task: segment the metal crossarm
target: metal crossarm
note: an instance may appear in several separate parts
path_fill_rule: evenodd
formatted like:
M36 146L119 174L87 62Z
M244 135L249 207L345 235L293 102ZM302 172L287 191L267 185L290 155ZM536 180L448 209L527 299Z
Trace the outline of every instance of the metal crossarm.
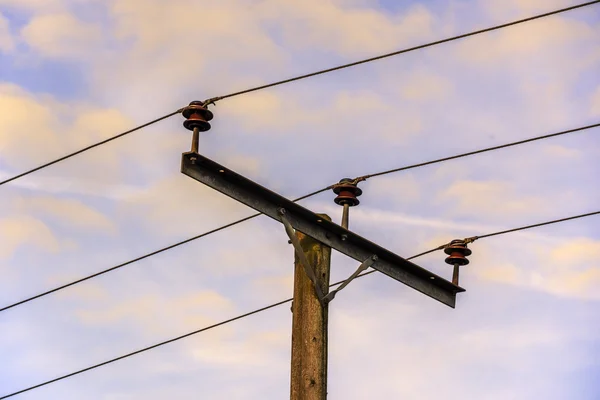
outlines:
M431 272L344 228L319 216L315 213L244 177L216 162L196 153L189 152L182 155L182 173L280 222L281 222L280 208L286 209L286 218L293 228L354 259L361 263L376 253L378 259L373 268L449 306L455 308L456 293L463 292L464 289Z

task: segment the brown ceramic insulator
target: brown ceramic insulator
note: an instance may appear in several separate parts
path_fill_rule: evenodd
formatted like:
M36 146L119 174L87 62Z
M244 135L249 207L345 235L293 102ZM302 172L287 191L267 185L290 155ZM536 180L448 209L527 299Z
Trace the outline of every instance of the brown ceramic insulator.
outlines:
M197 101L192 101L190 105L186 107L182 110L182 116L187 119L183 123L184 127L189 130L194 130L194 128L198 128L198 130L202 132L207 131L212 127L209 122L213 117L213 113L205 107L203 106L203 102Z
M452 265L457 265L461 266L468 265L470 261L460 253L454 253L445 259L445 263Z
M361 203L357 198L358 196L362 195L362 190L355 185L351 179L347 178L340 180L340 185L333 188L334 193L338 195L334 200L335 203L342 206L346 204L350 206L355 206Z
M466 247L466 244L461 240L453 240L448 247L444 249L444 252L450 256L445 259L445 263L452 265L457 265L461 266L469 264L469 260L465 257L472 254L472 251Z

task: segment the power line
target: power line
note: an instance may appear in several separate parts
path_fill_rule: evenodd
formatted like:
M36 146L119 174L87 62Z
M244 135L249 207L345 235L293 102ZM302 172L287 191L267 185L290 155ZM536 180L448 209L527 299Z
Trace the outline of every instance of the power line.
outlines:
M490 237L506 234L529 229L553 224L582 218L600 214L600 211L592 212L564 218L545 222L534 224L516 228L500 231L479 236L476 236L470 239L475 240Z
M1 397L0 399L4 399L56 382L112 363L165 345L185 338L226 324L252 315L286 303L291 301L293 299L287 299L270 305L238 316L197 330L144 348L109 360L68 374L18 391Z
M464 243L471 243L477 240L506 234L534 228L568 221L583 218L600 214L600 211L592 212L563 218L515 228L504 230L473 237L465 238ZM438 250L441 250L447 247L451 243L447 243L407 259L408 260L428 254ZM371 274L379 271L375 270L370 270L372 271L365 272L357 276L357 278ZM336 285L343 282L343 281L333 284Z
M272 304L220 322L188 333L138 350L126 354L103 362L62 376L18 391L1 397L0 400L4 399L71 377L121 360L162 346L191 336L235 321L287 303L293 301L292 297ZM572 220L600 214L600 211L593 212L549 221L506 230L481 235L468 238L470 242L479 239L511 233L518 231ZM447 244L439 246L405 259L410 260L445 248ZM378 271L372 270L358 275L357 278L366 276ZM330 288L341 284L346 280L343 280L329 285Z
M244 94L288 83L343 69L378 60L441 44L446 43L508 27L550 16L580 8L593 5L600 2L600 0L596 0L552 11L526 18L506 23L444 39L408 48L346 64L283 80L231 93L227 95L216 97L208 100L209 103Z
M156 123L168 118L181 112L181 109L143 124L114 136L81 149L49 162L17 175L0 182L0 186L25 176L75 156L84 152L112 141L127 135L131 133Z
M93 274L87 276L44 292L4 307L0 309L1 312L26 303L64 289L118 269L144 259L161 253L174 248L225 229L249 220L262 214L257 213L220 227L179 242L144 255Z
M144 348L123 355L103 362L56 378L1 397L0 400L8 398L53 383L60 381L65 379L127 358L180 340L191 336L235 321L270 309L291 302L294 298L289 298L275 303L226 320L217 323L188 333ZM416 258L422 255L427 254L438 249L433 249L406 259L409 260ZM337 286L345 281L341 281L329 285L329 287ZM363 276L369 273L356 276L358 277Z
M451 37L408 48L385 54L322 70L251 88L235 92L225 95L211 98L205 101L205 105L212 104L221 100L253 92L316 76L363 64L418 50L493 31L550 16L597 4L600 0L595 0L529 17L522 19ZM45 168L99 146L119 138L177 114L184 109L180 109L164 116L102 141L22 173L0 182L0 186Z
M136 258L84 277L38 294L17 302L4 307L0 308L0 312L16 307L67 288L113 271L142 260L180 246L209 235L234 226L259 216L263 213L257 213L211 230L176 243ZM292 200L295 202L308 198L325 191L329 189L327 187Z
M195 236L128 261L60 286L38 294L4 307L0 308L0 312L2 312L72 286L142 260L182 245L247 221L261 215L261 213L257 213L241 219L204 233ZM590 125L527 139L465 153L407 166L362 176L355 179L357 182L370 178L438 163L473 155L501 149L526 143L581 131L592 128L599 127L600 123ZM323 188L300 197L292 201L296 202L308 198L329 190L336 186L335 184Z
M509 143L460 154L425 162L388 170L367 175L356 178L355 181L363 181L369 178L385 175L392 173L429 165L443 162L492 151L502 149L527 143L573 133L593 128L600 127L600 123L589 125L554 133L535 137L519 141Z

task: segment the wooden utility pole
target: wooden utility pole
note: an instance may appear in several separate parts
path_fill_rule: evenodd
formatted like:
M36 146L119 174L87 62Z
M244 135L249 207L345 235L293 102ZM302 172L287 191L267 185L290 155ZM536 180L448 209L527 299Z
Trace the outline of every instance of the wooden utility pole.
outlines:
M205 106L215 99L210 99L204 102L193 102L181 111L186 120L183 127L194 131L192 151L182 154L181 170L184 174L282 223L286 234L295 251L295 276L293 306L291 380L290 400L326 400L327 394L328 303L343 289L365 270L370 267L454 309L457 294L465 290L458 286L458 266L469 264L463 258L470 253L464 240L444 249L449 256L445 261L456 266L453 283L421 267L362 237L348 229L349 209L361 203L357 198L363 192L356 184L365 178L350 179L345 178L331 188L337 196L333 201L343 207L341 226L331 222L331 218L322 214L317 214L198 153L198 132L210 129L209 121L214 116ZM336 289L329 292L331 248L361 263L357 269Z
M292 330L291 384L290 400L324 400L327 396L327 359L328 337L328 306L326 301L323 305L316 294L315 287L307 275L299 257L295 253L294 297L292 308L293 315ZM328 292L330 276L330 266L331 248L309 236L296 232L298 238L310 264L309 268L314 268L317 284L325 296ZM318 214L321 218L331 221L329 216L322 214Z

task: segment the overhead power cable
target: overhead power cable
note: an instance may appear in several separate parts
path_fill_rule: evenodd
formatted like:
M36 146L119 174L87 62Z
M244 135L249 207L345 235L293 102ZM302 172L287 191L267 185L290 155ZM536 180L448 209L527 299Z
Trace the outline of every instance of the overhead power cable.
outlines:
M472 241L476 240L515 232L534 228L549 225L581 218L592 216L600 214L600 211L596 211L588 213L577 215L560 219L553 220L545 222L514 228L505 230L469 238Z
M150 257L172 249L182 245L228 228L249 220L261 215L261 213L257 213L241 219L204 233L200 234L179 242L109 268L65 284L30 297L4 307L0 308L1 312L37 299L105 274ZM429 161L380 172L362 176L355 179L356 183L370 178L392 173L416 168L478 154L540 140L599 127L600 123L595 124L531 138L502 145L496 146ZM332 189L338 184L334 184L295 199L294 202L302 200Z
M226 320L217 323L188 333L144 348L123 355L103 362L53 379L18 391L1 397L0 400L4 399L54 383L76 375L110 364L133 356L183 339L218 327L235 321L276 307L292 301L292 297L275 303ZM407 258L407 260L410 260L435 250L435 249ZM336 286L344 282L342 281L331 284L329 287Z
M406 53L462 39L472 36L493 31L550 16L593 5L600 2L600 0L596 0L548 12L483 29L447 38L412 47L357 61L299 76L255 87L213 98L207 101L208 104L228 98L288 83L340 70Z
M229 98L289 83L359 65L430 47L505 28L531 21L555 15L600 3L600 0L595 0L563 8L502 24L447 38L400 50L322 70L254 87L224 95L211 98L204 102L205 105L213 104L218 101ZM91 149L99 146L114 140L182 112L183 108L132 129L52 161L12 177L0 182L0 186L60 162Z
M465 238L462 243L468 244L480 239L492 237L534 228L568 221L592 216L600 214L600 210L593 212L563 218L544 222L505 230L495 232L482 235ZM421 253L414 257L417 257L434 252L438 250L442 250L449 246L451 243L449 242L423 253ZM376 270L372 270L356 276L359 277L371 274L378 271Z
M379 172L366 175L355 178L355 182L363 181L375 177L425 166L443 162L492 151L498 150L523 144L573 133L582 131L598 127L600 127L600 123L597 123L550 134L534 137L527 139L491 147L447 157L425 162ZM335 185L330 186L334 187Z
M9 178L0 182L0 186L25 176L50 166L55 164L102 145L127 135L131 133L156 123L168 118L181 112L181 109L158 118L121 133L109 138L91 145L59 158L41 165L32 169Z
M197 334L235 321L276 307L292 301L292 297L278 302L220 322L188 333L138 350L126 354L56 378L0 397L0 400L8 398L59 381L130 357ZM539 223L506 230L486 234L469 238L465 241L470 242L475 240L485 238L506 234L537 227L549 225L600 214L600 211L593 212ZM449 245L448 243L410 257L405 260L411 260L430 253L443 249ZM358 275L357 278L366 276L378 271L376 270L371 270ZM345 282L344 280L329 285L330 288L341 284Z

